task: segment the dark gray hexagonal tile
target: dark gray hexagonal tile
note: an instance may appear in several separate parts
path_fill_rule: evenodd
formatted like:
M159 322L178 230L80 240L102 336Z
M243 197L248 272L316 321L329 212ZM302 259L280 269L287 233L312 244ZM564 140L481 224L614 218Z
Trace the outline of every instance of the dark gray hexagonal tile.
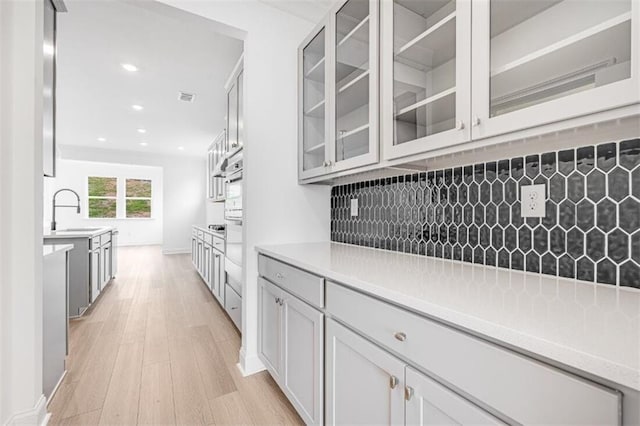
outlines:
M629 240L628 235L619 229L617 229L607 235L607 256L615 262L620 263L629 257Z
M548 177L553 176L556 171L556 152L549 152L541 155L541 164L540 168L542 174Z
M575 278L575 262L572 257L568 255L563 255L558 261L558 271L559 269L558 275L562 277L569 278Z
M485 178L485 164L483 163L479 163L474 165L474 181L478 183L484 182Z
M557 275L557 265L558 261L557 261L556 257L549 253L548 253L541 257L541 273L554 276Z
M456 244L453 248L453 259L458 261L462 260L462 247L458 244Z
M434 256L440 258L444 257L443 256L443 244L439 242L438 241L435 245L434 252Z
M595 278L595 267L594 263L587 258L583 257L577 261L576 266L576 278L580 280L589 281L593 282Z
M530 155L525 158L525 173L528 177L532 179L536 177L540 172L540 160L538 155Z
M625 198L630 194L629 181L629 176L628 172L621 168L617 167L608 173L608 193L609 197L615 199L613 200L619 201Z
M484 250L479 246L474 248L474 254L473 263L479 264L483 264L484 262Z
M496 226L491 229L491 243L494 248L499 249L503 247L503 232L501 228L497 226Z
M584 245L585 235L581 230L577 228L572 228L567 234L567 252L575 259L580 258L584 253Z
M541 255L545 253L548 249L548 232L546 228L542 227L537 227L533 232L533 238L534 248L537 253Z
M621 165L629 170L633 169L640 164L640 139L634 139L621 142L619 148L619 161Z
M481 204L477 204L474 208L474 223L479 226L484 223L485 219L484 212L484 206Z
M496 179L497 179L497 162L487 162L485 165L485 179L491 183L492 182Z
M559 172L566 176L570 175L575 169L575 151L572 149L568 150L565 150L558 152L557 166Z
M640 264L640 231L637 232L631 236L631 255L632 259L637 263Z
M474 225L470 225L468 229L468 243L469 245L474 247L478 245L479 239L479 232L478 228Z
M473 207L471 204L467 204L464 208L464 214L463 219L464 217L464 223L468 225L472 223L473 223L473 218L474 214L473 211Z
M463 181L468 184L472 182L473 180L473 166L468 165L463 168Z
M453 180L456 185L460 185L462 183L463 179L463 171L462 167L457 167L453 169Z
M468 201L468 188L466 184L461 184L458 189L458 203L462 205L466 204Z
M570 200L577 203L584 198L585 194L585 177L577 172L575 172L567 178L567 195Z
M439 239L439 228L438 224L434 224L431 224L430 231L430 238L433 243L437 242Z
M487 226L485 225L480 228L479 233L480 237L479 239L480 245L484 248L486 248L490 246L491 242L491 229Z
M441 224L439 228L439 242L442 244L446 243L448 238L448 226L445 224Z
M508 226L504 232L504 246L510 251L515 250L518 246L518 233L516 229L512 226Z
M557 224L557 219L558 215L557 210L557 206L552 200L547 200L545 203L545 216L541 221L543 225L549 229L553 227Z
M605 244L605 238L604 234L597 229L594 229L586 234L586 252L589 257L594 261L598 261L604 256Z
M597 204L596 213L596 223L598 227L605 232L609 232L616 226L617 212L616 204L608 199L604 199Z
M598 283L611 284L616 284L616 267L609 259L604 259L597 263L597 272L596 279Z
M518 200L518 187L517 182L512 179L510 179L505 182L504 187L504 199L508 204L512 204Z
M510 253L505 249L503 249L498 252L498 266L502 268L509 268L510 266Z
M491 184L487 181L483 181L480 185L480 200L482 204L486 204L490 202L491 198Z
M517 157L519 158L515 158L511 159L511 177L517 180L523 176L524 174L524 159L521 157Z
M463 252L463 261L471 263L473 260L473 250L470 245L469 247L468 245L464 247Z
M521 207L520 202L517 202L512 205L511 210L511 221L514 226L519 227L524 223L524 218L521 217Z
M558 203L565 199L566 195L566 191L565 178L560 174L555 174L550 178L549 183L549 189L550 199Z
M497 254L495 250L490 247L485 250L485 265L496 266L497 258Z
M532 248L532 231L526 226L522 226L518 231L518 247L524 252L529 252Z
M461 224L463 220L463 209L461 205L457 203L454 207L453 212L453 222L456 224Z
M462 225L458 227L458 243L463 246L467 244L468 240L468 228L464 225Z
M540 257L537 253L533 252L529 252L531 253L526 254L526 271L531 272L540 272Z
M503 201L504 197L503 184L500 180L497 180L492 183L491 188L491 199L493 203L498 204Z
M606 177L600 170L595 170L587 176L587 183L586 190L588 198L595 202L597 202L604 198L606 194Z
M576 207L577 219L577 226L584 231L587 231L595 226L595 207L592 202L587 200L583 200L578 203Z
M518 250L517 250L511 253L511 268L516 270L520 270L520 271L524 270L524 257L523 253Z
M495 225L497 222L497 208L493 203L489 203L486 207L485 210L485 218L487 225L491 227Z
M628 233L631 233L635 231L640 228L640 202L630 198L620 203L619 214L620 214L619 221L619 226Z
M637 288L640 288L640 266L631 261L629 261L619 267L620 283L621 286Z
M558 217L560 226L567 230L574 226L576 222L575 214L576 210L575 204L568 200L564 200L559 206Z
M632 172L631 181L632 189L632 193L636 198L640 199L640 167L638 167Z
M534 228L540 224L540 218L530 217L524 219L527 225L531 228Z
M588 173L593 169L595 163L594 158L595 158L594 151L595 151L593 146L589 146L585 147L579 148L576 151L576 160L577 170L586 175Z
M468 185L468 201L469 203L474 205L478 203L479 199L479 187L477 183L474 182Z
M616 143L605 143L597 146L597 167L602 170L607 171L611 169L615 166L616 162L617 154Z
M566 238L566 232L559 227L554 227L549 233L549 250L553 253L557 255L563 254L566 250L566 246L565 242Z
M453 249L452 246L448 243L447 243L443 245L443 258L447 259L451 259L452 257L452 253Z
M510 209L509 205L504 202L498 206L498 222L502 227L506 227L510 222Z
M451 225L448 229L448 242L453 245L457 242L458 227L455 225Z
M504 182L505 181L509 178L510 174L510 167L509 160L501 160L497 162L498 172L498 179Z

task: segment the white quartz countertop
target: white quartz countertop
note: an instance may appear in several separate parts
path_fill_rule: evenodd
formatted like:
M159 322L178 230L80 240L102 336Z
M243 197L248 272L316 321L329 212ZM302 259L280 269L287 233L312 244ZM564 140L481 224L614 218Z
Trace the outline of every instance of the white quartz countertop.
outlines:
M208 228L208 226L198 225L193 225L193 227L197 229L217 237L220 238L224 239L226 238L225 233L224 231L216 231Z
M324 242L263 246L258 247L257 251L308 271L381 298L503 344L585 373L640 391L640 291L635 290L472 264L337 243Z
M45 257L51 255L55 253L63 252L72 250L75 246L72 244L54 244L50 245L43 245L43 257Z
M54 239L77 238L91 238L98 235L111 231L116 231L117 229L113 227L95 227L93 228L88 228L84 229L80 228L70 229L63 229L55 231L49 231L44 233L44 239Z

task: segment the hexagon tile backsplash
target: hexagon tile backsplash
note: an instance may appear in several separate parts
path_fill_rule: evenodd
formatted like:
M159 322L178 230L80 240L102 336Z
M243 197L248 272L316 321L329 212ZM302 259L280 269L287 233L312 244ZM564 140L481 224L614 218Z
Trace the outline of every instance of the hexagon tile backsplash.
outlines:
M466 166L333 187L331 194L331 240L340 242L508 268L601 283L640 288L640 138L616 143L608 143ZM546 218L521 218L520 185L547 184ZM351 198L359 198L358 217L350 216Z

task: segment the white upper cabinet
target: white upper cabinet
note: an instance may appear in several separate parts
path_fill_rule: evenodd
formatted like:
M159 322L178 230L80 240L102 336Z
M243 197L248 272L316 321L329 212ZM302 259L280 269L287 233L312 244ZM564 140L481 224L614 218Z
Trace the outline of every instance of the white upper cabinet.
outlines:
M392 0L382 2L383 41L382 46L382 81L383 99L382 108L384 155L387 160L470 141L471 63L471 4L470 0Z
M473 3L472 104L472 138L477 139L510 132L636 103L640 100L638 57L640 53L640 35L638 26L640 11L640 2L633 0L595 0L587 1L565 0L487 0Z

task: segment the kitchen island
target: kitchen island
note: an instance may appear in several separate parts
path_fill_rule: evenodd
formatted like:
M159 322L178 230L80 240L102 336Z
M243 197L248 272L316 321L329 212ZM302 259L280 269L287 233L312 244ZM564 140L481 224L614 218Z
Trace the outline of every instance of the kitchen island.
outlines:
M117 270L117 229L112 227L97 227L95 228L74 228L52 231L44 235L44 244L71 244L75 247L70 251L69 284L69 318L81 316L90 305L95 302L100 294L116 274Z

